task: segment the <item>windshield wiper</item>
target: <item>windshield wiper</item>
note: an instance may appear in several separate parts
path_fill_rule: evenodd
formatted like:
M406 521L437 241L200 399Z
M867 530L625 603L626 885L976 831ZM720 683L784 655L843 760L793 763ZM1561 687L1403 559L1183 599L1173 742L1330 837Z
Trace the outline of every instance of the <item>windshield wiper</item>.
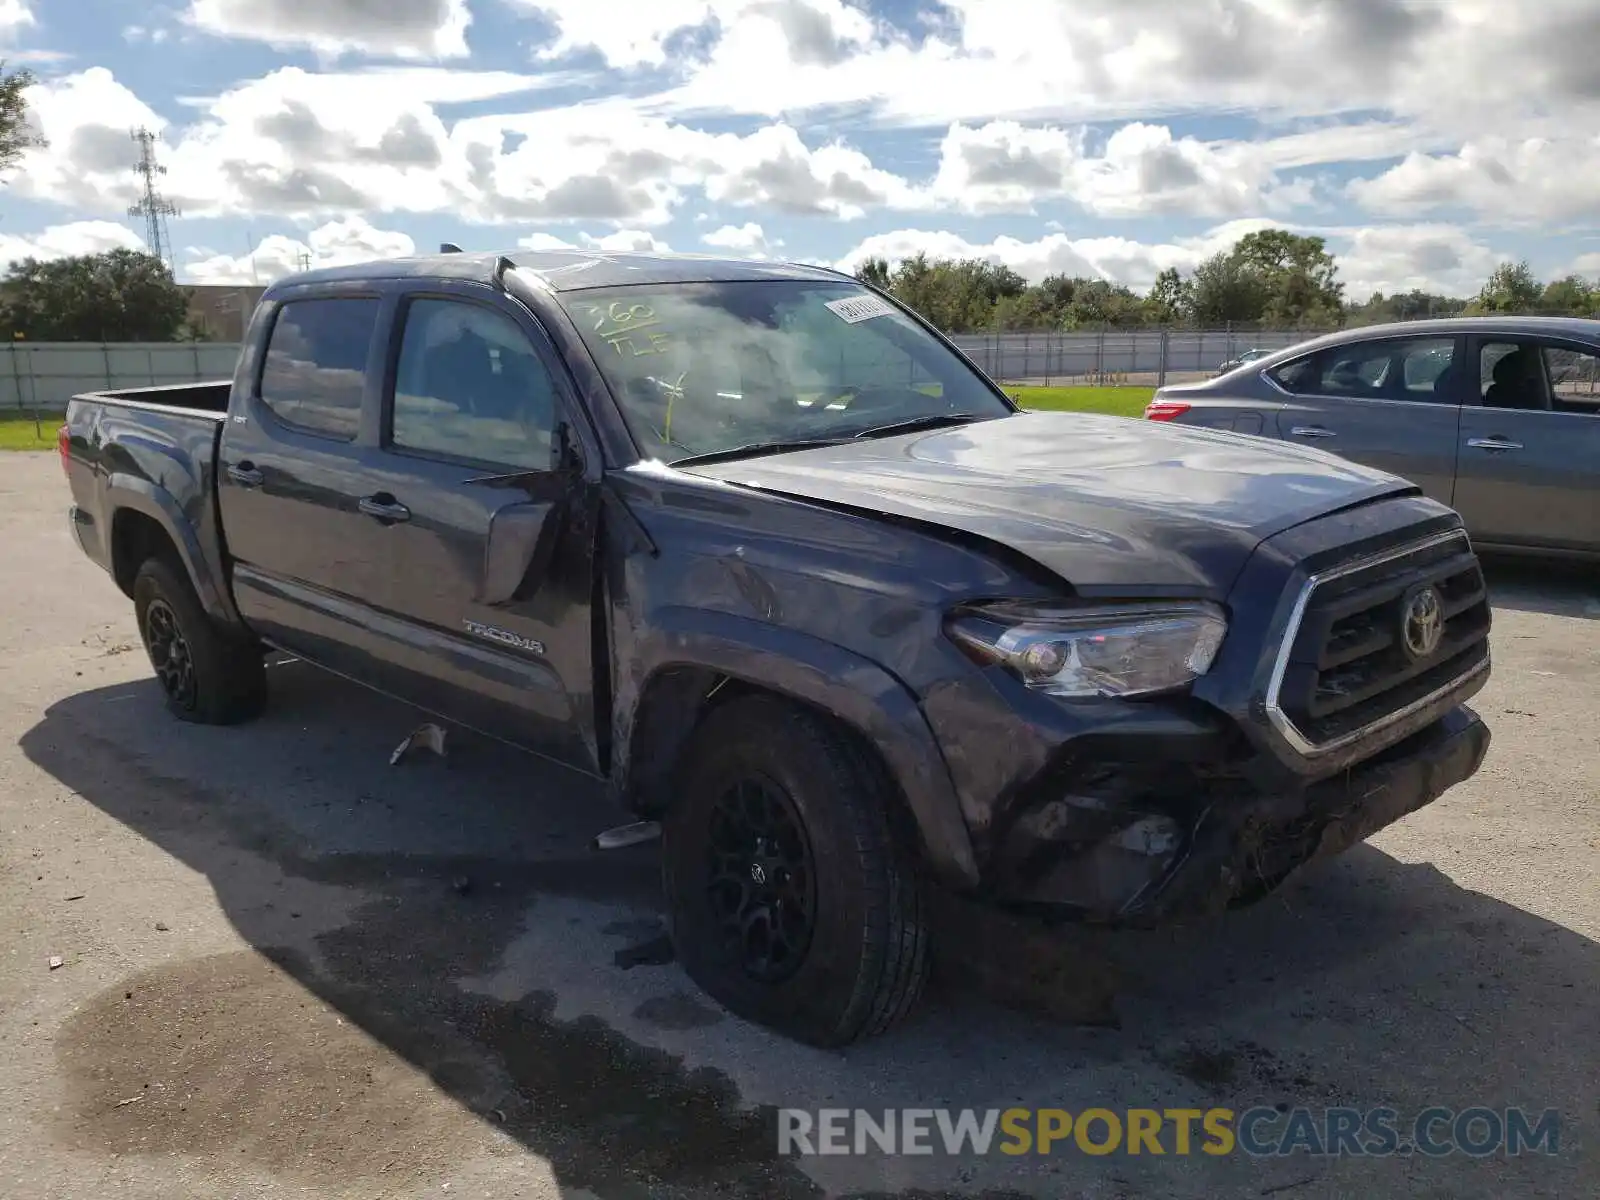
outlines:
M983 416L972 414L930 414L881 426L871 427L858 432L852 437L861 438L889 436L923 430L970 423L985 419Z
M679 467L712 463L771 453L840 445L853 439L849 437L828 437L824 438L777 440L750 443L725 449L694 454L673 460L669 465Z

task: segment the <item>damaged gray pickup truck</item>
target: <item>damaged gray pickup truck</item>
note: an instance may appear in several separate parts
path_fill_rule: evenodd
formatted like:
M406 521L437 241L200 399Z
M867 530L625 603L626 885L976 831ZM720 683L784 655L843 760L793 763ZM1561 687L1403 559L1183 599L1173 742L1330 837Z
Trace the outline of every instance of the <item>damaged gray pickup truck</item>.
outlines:
M76 397L60 435L75 539L129 597L167 704L178 717L215 724L249 719L265 703L264 651L272 647L599 778L629 809L661 824L664 886L676 949L691 977L733 1011L815 1044L838 1045L886 1029L914 1005L930 962L929 888L1103 924L1147 925L1200 917L1260 898L1306 861L1347 848L1476 772L1490 736L1465 703L1488 678L1490 613L1482 574L1457 515L1403 480L1318 452L1227 433L1096 416L1023 413L943 337L890 299L828 269L675 257L534 251L507 256L452 253L298 275L269 289L252 321L233 381Z

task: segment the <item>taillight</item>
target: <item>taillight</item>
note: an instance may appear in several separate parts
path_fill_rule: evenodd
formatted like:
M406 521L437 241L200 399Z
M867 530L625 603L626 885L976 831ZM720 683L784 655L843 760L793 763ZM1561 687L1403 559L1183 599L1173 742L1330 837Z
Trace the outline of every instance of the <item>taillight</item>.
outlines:
M57 448L63 471L67 470L70 457L70 438L69 427L63 423L57 430Z
M1154 399L1149 403L1144 411L1145 419L1155 421L1171 421L1189 411L1192 405L1181 401L1165 399Z

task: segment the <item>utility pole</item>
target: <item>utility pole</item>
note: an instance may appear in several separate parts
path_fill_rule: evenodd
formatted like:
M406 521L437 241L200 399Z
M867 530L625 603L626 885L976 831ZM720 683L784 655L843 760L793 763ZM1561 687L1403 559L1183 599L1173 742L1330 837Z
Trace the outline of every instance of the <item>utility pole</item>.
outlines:
M303 250L297 253L297 264L300 271L310 271L312 264L312 255L307 251Z
M175 274L175 265L166 218L181 215L180 210L158 192L156 185L157 177L166 174L166 168L157 164L155 148L159 135L142 127L131 132L131 140L140 147L140 158L134 168L143 179L143 193L140 200L128 208L128 216L142 216L146 222L146 240L149 253L166 264Z

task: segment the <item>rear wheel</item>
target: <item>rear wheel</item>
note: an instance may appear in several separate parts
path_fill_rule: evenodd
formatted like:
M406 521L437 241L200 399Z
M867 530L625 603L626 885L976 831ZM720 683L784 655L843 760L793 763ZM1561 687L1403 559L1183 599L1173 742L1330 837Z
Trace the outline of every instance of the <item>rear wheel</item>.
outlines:
M757 697L731 702L707 715L686 749L676 800L664 819L663 875L677 953L692 979L733 1012L813 1045L837 1046L884 1031L911 1010L926 979L929 957L923 890L905 840L894 832L892 788L882 772L847 736L810 711L773 698Z
M260 714L266 699L265 667L259 646L231 634L206 615L185 573L164 559L152 558L143 563L135 576L133 591L136 617L141 637L170 711L180 719L207 724L234 724Z

